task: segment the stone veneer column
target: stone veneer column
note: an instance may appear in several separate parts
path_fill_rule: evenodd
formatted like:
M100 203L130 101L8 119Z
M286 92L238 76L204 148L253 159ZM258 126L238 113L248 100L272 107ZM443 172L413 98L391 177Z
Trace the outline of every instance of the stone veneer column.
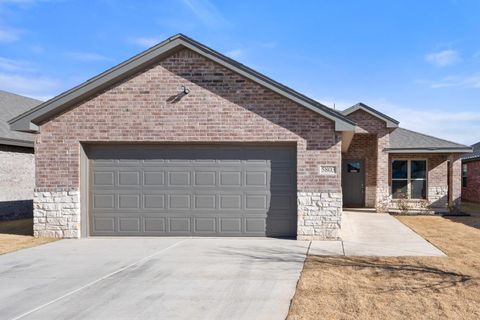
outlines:
M34 237L41 237L68 238L80 238L80 194L78 190L69 188L57 188L53 189L45 188L40 188L35 190L34 195Z
M460 155L454 154L449 156L450 165L449 170L450 183L449 188L449 205L455 213L460 210L461 200L461 187L462 189L461 180L462 180L461 175L462 164Z
M383 132L377 134L377 160L376 193L376 198L375 207L377 212L384 212L388 209L389 203L390 194L389 189L389 155L384 149L389 147L389 133L387 129Z
M340 239L340 234L342 211L342 192L297 192L297 200L298 220L297 237L298 240L336 240Z

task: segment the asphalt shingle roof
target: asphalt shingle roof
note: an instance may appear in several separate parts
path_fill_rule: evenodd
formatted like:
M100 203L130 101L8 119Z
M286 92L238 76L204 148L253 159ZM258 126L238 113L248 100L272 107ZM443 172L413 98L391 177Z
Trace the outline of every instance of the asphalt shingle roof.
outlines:
M480 142L476 143L477 144L472 145L473 149L473 153L466 154L462 159L465 160L480 160Z
M20 132L11 130L7 121L42 103L42 101L26 97L0 90L0 144L15 145L22 145L22 142L32 143L35 135L30 133Z
M471 147L442 139L434 137L420 133L402 128L396 128L390 135L390 146L388 150L414 149L425 150L440 150L444 149L453 150L457 149L461 150L468 149Z

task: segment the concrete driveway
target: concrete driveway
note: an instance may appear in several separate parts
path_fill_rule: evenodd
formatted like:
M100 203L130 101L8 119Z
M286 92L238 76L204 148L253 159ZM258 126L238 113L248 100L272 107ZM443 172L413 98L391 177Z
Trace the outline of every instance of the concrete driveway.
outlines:
M284 319L288 311L310 242L276 239L188 238L95 238L78 240L65 240L0 256L0 319Z
M315 255L334 255L357 256L445 256L445 254L411 229L389 214L373 212L366 210L362 210L354 211L344 210L342 218L342 241L313 241L309 253Z

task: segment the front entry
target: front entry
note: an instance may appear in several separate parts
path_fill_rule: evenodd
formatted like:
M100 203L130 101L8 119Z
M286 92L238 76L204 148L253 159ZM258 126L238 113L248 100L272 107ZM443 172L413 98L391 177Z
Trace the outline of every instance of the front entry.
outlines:
M364 207L365 203L365 181L364 160L342 160L342 180L343 202L344 207Z

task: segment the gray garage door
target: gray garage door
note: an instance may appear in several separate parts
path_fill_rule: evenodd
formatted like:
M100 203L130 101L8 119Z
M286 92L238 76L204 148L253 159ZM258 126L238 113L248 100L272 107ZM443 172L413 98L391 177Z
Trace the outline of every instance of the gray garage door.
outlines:
M87 152L90 162L89 218L91 235L180 236L188 235L203 236L296 236L296 152L294 147L278 146L236 146L134 145L104 145L87 147Z

